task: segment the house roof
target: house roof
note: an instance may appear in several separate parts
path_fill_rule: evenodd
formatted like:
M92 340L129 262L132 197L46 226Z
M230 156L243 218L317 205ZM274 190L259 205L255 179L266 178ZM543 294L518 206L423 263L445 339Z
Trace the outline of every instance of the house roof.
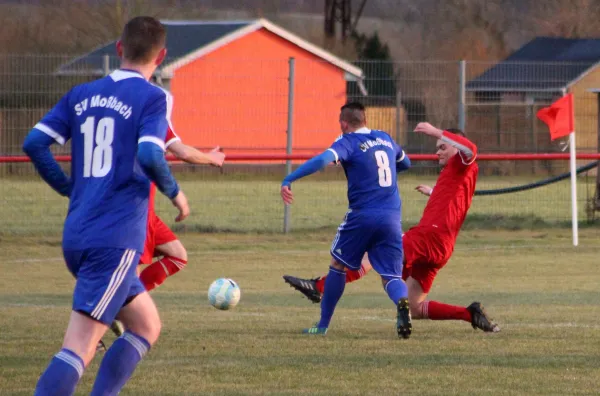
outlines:
M600 39L573 39L549 37L537 37L519 49L503 61L488 69L483 73L466 84L466 89L470 91L550 91L555 92L567 88L588 73L600 60Z
M181 21L165 20L161 21L166 27L168 32L166 45L168 52L168 58L159 69L162 77L170 77L175 70L237 39L263 28L334 65L345 71L347 80L354 80L363 78L363 73L361 69L312 44L284 29L264 19L249 21ZM84 74L91 74L103 75L107 67L112 69L119 66L111 63L117 62L115 46L115 40L61 66L57 73L63 75ZM111 65L105 65L105 55L110 55Z

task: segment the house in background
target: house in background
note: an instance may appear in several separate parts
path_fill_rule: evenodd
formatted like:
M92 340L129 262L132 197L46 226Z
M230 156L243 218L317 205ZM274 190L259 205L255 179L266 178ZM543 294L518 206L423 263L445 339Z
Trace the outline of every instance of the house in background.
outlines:
M327 148L340 133L338 120L339 108L347 101L346 85L348 81L355 81L362 87L362 70L280 27L264 19L252 21L203 22L199 21L162 21L167 29L167 58L157 71L158 81L174 95L172 121L177 132L187 144L205 148L221 145L228 153L246 153L260 150L266 153L281 152L286 146L288 115L288 94L289 58L295 58L294 82L293 145L294 153L313 152ZM114 41L59 67L58 74L68 75L81 74L100 76L119 66Z
M503 61L484 71L466 84L468 110L467 115L467 127L470 133L478 134L481 139L477 139L484 149L508 152L556 151L557 145L551 145L546 126L537 119L536 114L540 108L546 106L566 93L573 93L575 100L575 114L578 151L594 151L598 150L598 109L595 95L587 90L600 86L600 39L572 39L548 37L538 37L526 44ZM478 65L470 64L470 68Z

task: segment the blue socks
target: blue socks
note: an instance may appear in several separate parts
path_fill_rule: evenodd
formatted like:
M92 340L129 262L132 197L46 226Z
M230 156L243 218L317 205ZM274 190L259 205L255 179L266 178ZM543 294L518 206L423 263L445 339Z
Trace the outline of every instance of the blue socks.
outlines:
M320 328L328 328L336 306L344 291L346 282L346 275L345 271L336 269L330 266L329 272L325 280L323 297L321 303L321 318L317 326Z
M398 278L394 278L390 280L389 279L384 288L390 299L397 305L401 298L408 298L408 291L407 287L405 283L402 279Z
M137 365L148 351L151 345L144 338L127 330L123 335L116 340L106 353L101 363L91 394L91 396L102 396L117 395L122 388L133 373Z
M117 339L109 349L103 359L91 394L93 396L101 396L117 395L134 371L137 365L150 348L150 344L142 337L128 331ZM35 391L34 396L70 396L74 394L77 384L83 373L85 368L83 360L73 352L67 349L63 349L54 356L49 365L38 381Z
M39 379L35 391L34 396L50 396L54 395L69 396L74 394L76 386L83 373L85 368L83 360L73 352L67 349L62 349L53 358L45 371Z

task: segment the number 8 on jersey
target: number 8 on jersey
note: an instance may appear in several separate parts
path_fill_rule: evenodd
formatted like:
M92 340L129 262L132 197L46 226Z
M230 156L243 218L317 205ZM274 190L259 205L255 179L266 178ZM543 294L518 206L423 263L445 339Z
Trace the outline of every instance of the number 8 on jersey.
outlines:
M390 187L392 184L392 173L390 167L390 163L388 155L385 151L379 150L374 152L378 167L379 181L379 185L382 187Z

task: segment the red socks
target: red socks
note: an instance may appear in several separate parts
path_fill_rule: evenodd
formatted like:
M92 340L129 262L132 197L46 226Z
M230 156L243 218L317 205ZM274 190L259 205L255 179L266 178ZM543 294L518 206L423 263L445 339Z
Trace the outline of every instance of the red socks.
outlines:
M467 322L471 322L471 315L467 308L463 307L445 304L435 301L424 301L422 304L422 317L432 320L462 320ZM361 265L360 270L350 270L346 271L346 284L357 280L363 277L368 271ZM323 294L326 275L316 281L316 287L319 292Z
M165 256L159 260L154 262L146 267L141 273L139 277L147 291L149 291L160 285L165 281L167 277L171 276L183 269L187 263L187 261L179 258L169 256Z
M424 301L422 304L422 310L423 318L428 318L432 320L461 320L471 322L471 313L464 307L455 306L433 301Z
M346 283L350 283L359 279L363 277L368 272L362 264L359 270L350 270L346 271ZM316 288L322 295L324 291L324 286L326 277L325 275L316 281Z

